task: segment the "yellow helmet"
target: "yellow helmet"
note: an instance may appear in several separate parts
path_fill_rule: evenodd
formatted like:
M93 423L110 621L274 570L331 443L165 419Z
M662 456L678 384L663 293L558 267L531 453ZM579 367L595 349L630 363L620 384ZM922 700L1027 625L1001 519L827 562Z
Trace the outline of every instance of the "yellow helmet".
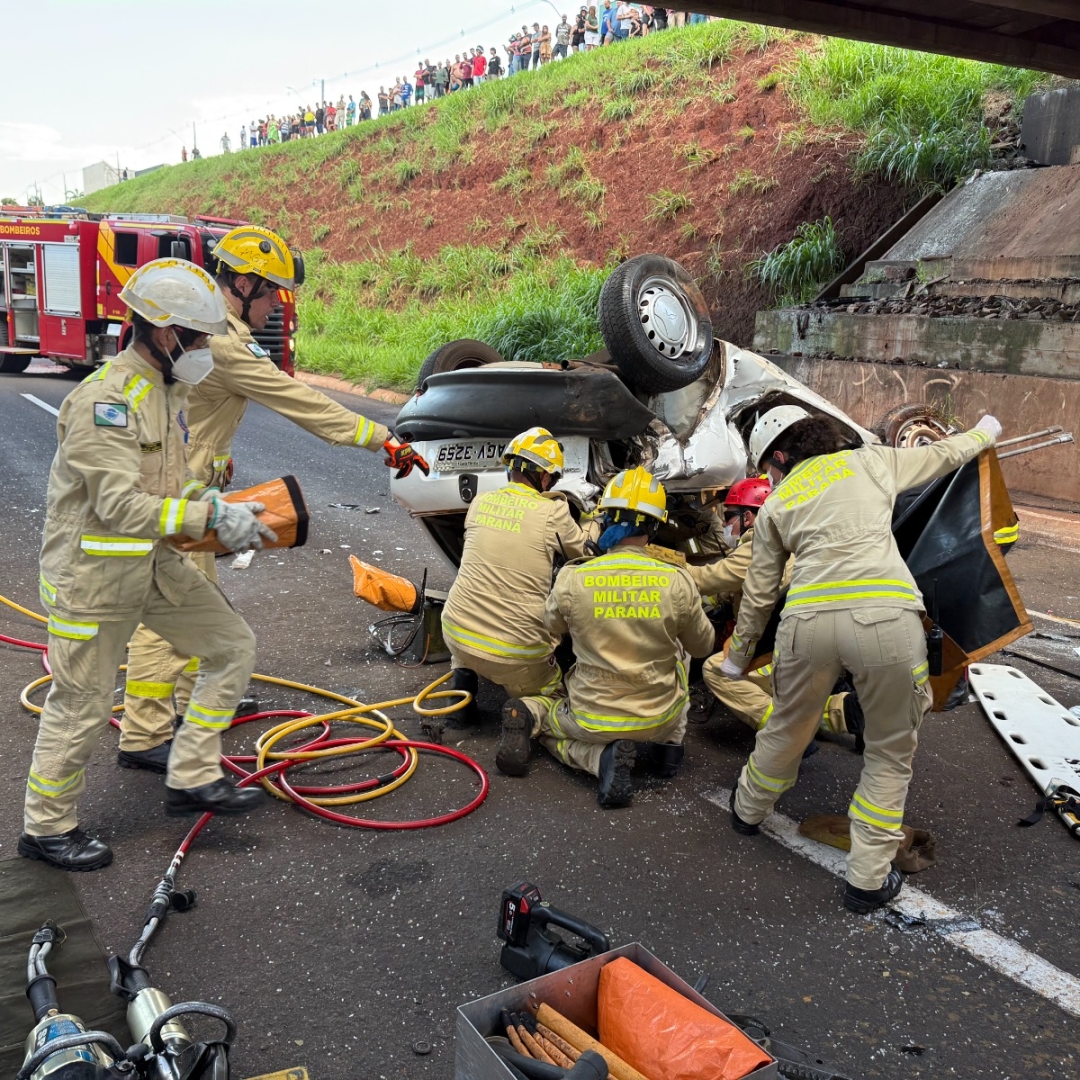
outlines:
M501 460L504 465L510 466L515 458L542 472L561 476L564 468L564 458L562 446L549 430L541 427L533 427L517 436L507 444Z
M294 256L285 241L271 230L259 226L247 225L233 228L219 240L213 250L212 256L238 274L252 274L263 278L284 289L292 291L304 281L304 266L302 258L298 255Z
M667 521L666 491L660 481L642 467L621 471L606 486L598 504L600 511L629 511L655 518L662 522Z

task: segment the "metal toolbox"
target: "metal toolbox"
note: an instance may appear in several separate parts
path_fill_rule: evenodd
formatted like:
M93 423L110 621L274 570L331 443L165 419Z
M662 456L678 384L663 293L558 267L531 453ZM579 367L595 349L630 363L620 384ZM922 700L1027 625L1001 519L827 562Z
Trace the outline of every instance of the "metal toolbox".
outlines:
M500 1058L485 1042L486 1037L500 1032L499 1016L502 1009L533 1012L544 1001L582 1028L596 1030L599 975L605 965L620 957L626 957L664 983L712 1014L726 1020L725 1016L639 943L631 943L556 972L517 985L460 1006L457 1011L456 1037L455 1080L513 1080L512 1075ZM746 1080L778 1080L778 1066L775 1060L747 1075Z

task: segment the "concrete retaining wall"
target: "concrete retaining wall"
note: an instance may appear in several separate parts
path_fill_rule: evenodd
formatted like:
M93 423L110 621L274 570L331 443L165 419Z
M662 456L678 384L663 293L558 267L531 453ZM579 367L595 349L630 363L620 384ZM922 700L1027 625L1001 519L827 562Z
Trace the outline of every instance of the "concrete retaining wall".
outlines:
M1080 436L1080 381L980 372L947 370L780 355L768 357L817 392L836 404L862 425L870 428L890 409L907 402L928 401L961 426L971 426L987 411L1001 419L1005 439L1058 424ZM1073 442L1002 461L1005 479L1014 495L1023 493L1080 504L1080 446Z

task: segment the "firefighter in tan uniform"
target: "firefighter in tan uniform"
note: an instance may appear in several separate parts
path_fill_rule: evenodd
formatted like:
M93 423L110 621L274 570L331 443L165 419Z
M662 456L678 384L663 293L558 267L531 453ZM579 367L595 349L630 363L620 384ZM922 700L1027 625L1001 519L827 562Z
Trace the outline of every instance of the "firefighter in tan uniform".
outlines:
M619 473L605 489L598 508L610 523L600 538L601 556L564 566L546 603L545 624L552 635L571 634L577 661L557 694L513 699L504 706L502 731L496 757L498 769L509 776L526 773L534 737L562 763L599 777L598 802L607 808L629 805L633 792L631 774L640 744L648 743L660 775L674 776L681 758L688 711L687 656L704 657L714 650L715 632L704 612L696 586L685 568L656 558L644 549L666 516L666 495L661 484L641 467Z
M954 470L995 442L1001 427L993 417L984 416L975 429L924 447L897 449L876 445L852 447L851 437L830 417L812 417L797 406L780 406L762 415L750 438L751 462L759 468L766 461L776 486L757 518L752 562L745 581L739 619L722 672L738 679L750 662L776 600L784 567L791 554L797 558L774 647L775 707L732 794L732 826L742 835L754 835L778 798L796 782L800 757L814 734L826 698L842 669L850 672L865 715L865 754L861 777L849 807L851 838L844 903L851 910L865 914L890 901L902 888L901 872L889 868L898 846L918 729L930 704L923 599L895 544L890 525L897 494Z
M186 415L190 432L187 448L193 480L184 493L197 495L207 488L223 490L231 475L232 443L250 401L257 401L331 444L388 451L387 463L407 472L414 465L428 469L409 447L391 438L387 428L353 412L318 391L282 372L253 338L252 329L260 330L280 304L280 290L292 291L304 281L303 261L271 230L242 225L223 236L212 252L219 266L217 280L227 304L227 330L210 341L215 369L192 391ZM131 644L118 762L124 767L166 771L175 714L183 711L199 661L178 651L144 625L136 633ZM217 582L214 553L194 553L195 562L211 581Z
M153 261L134 273L120 296L133 311L134 343L68 394L58 416L58 449L51 467L40 567L40 593L48 615L49 653L54 679L42 712L25 798L25 831L18 841L18 853L69 870L96 870L112 861L109 846L78 829L76 802L85 787L85 769L111 710L116 674L130 636L141 621L203 661L168 767L166 808L169 813L245 813L263 800L261 791L238 789L224 779L219 761L221 738L248 683L255 659L255 636L222 595L168 539L180 535L200 540L209 528L232 550L261 545L261 537L274 535L257 520L260 503L229 504L212 496L201 500L186 498L185 410L190 386L212 365L206 338L225 327L225 305L217 285L202 269L181 259Z
M443 610L442 628L454 671L451 687L476 694L478 675L503 687L510 697L553 692L562 679L553 652L561 637L545 627L544 612L556 564L583 556L586 538L572 517L564 494L550 490L563 473L564 458L561 446L550 432L537 426L517 436L507 445L502 459L510 482L503 488L477 497L466 515L464 547L459 570Z
M728 603L738 618L744 581L751 562L754 528L757 515L773 487L767 477L740 480L727 491L723 506L723 541L729 552L725 557L704 564L687 566L702 595ZM725 654L717 653L705 660L702 678L715 697L748 726L757 731L766 724L774 709L771 663L747 672L743 679L730 679L720 671ZM839 691L829 695L819 723L819 731L836 735L851 733L860 737L864 720L856 695ZM790 579L793 560L789 559L780 583L781 590L786 587ZM806 752L818 749L812 742Z

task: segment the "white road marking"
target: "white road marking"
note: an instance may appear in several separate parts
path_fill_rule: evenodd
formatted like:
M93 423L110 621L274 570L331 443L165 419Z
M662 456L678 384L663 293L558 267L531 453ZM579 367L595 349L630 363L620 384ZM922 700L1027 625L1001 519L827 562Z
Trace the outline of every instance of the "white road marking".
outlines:
M53 406L45 402L33 395L28 393L22 393L21 396L36 405L57 417L60 411Z
M906 882L903 891L888 907L902 916L920 921L955 946L968 952L988 966L1050 1001L1069 1014L1080 1017L1080 979L1058 968L1013 940L979 926L976 920L940 902ZM784 846L840 878L845 877L845 853L798 834L798 824L787 816L775 812L761 823L762 831ZM704 798L725 811L729 810L730 789L718 789L704 794Z

